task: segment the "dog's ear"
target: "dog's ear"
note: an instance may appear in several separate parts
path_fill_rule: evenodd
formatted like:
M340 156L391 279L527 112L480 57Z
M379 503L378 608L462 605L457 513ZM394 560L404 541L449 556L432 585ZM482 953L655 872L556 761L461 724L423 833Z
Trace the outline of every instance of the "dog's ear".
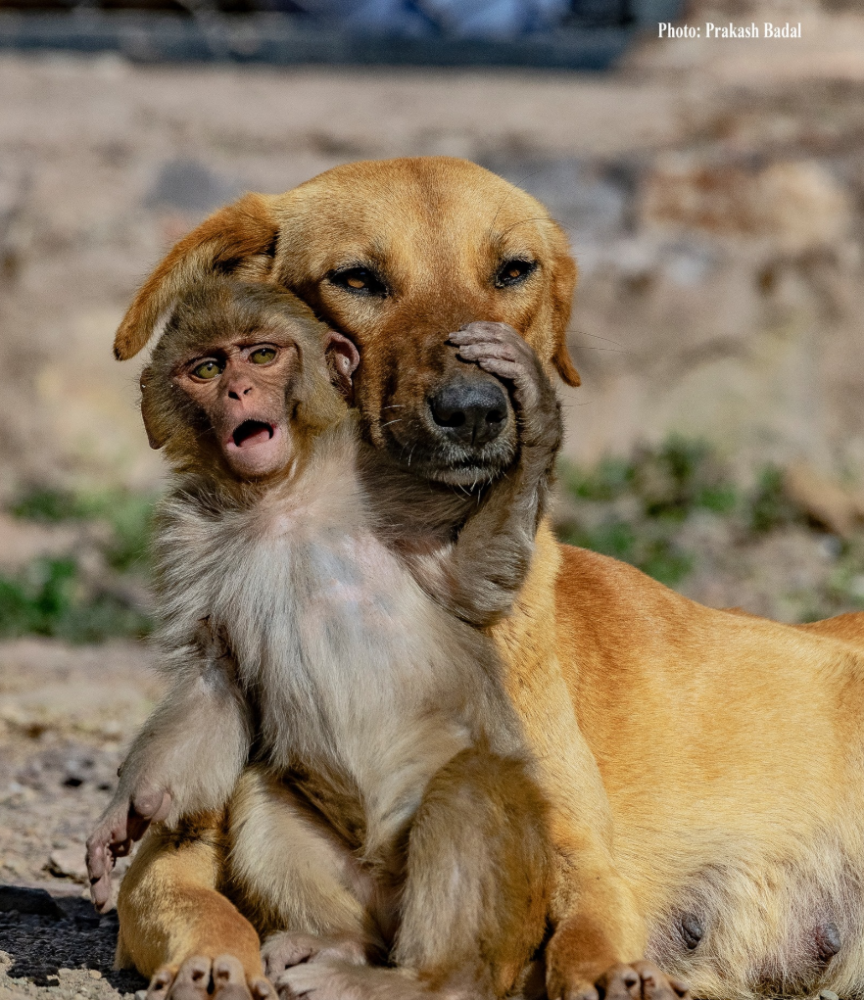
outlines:
M572 305L572 300L577 280L577 267L569 252L565 235L561 231L560 236L564 249L556 254L553 270L552 289L552 322L555 339L555 348L551 360L563 381L570 386L577 387L581 384L581 378L570 356L567 345L567 331Z
M161 319L190 284L215 272L233 274L245 280L263 280L271 271L279 229L272 206L272 198L256 194L248 194L236 202L217 211L176 244L139 290L115 334L114 354L120 360L131 358L146 346Z

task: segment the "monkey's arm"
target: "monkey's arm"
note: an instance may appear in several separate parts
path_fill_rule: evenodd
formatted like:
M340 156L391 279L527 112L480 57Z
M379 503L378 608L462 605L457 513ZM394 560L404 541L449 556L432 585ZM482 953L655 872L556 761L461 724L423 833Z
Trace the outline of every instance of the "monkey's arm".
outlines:
M250 723L247 707L231 675L221 663L207 659L198 668L186 671L144 724L120 770L118 788L87 842L87 861L93 901L98 910L107 906L110 895L110 874L116 857L128 854L133 842L141 838L151 822L166 820L173 824L186 815L221 808L228 800L249 753Z
M561 408L552 385L534 351L514 329L502 323L476 322L449 336L450 341L458 346L461 359L472 361L509 384L519 426L520 455L514 466L490 487L480 509L466 522L455 543L436 555L437 566L427 562L419 581L440 604L474 626L488 627L507 614L527 574L534 550L534 539L548 496L556 455L562 439Z

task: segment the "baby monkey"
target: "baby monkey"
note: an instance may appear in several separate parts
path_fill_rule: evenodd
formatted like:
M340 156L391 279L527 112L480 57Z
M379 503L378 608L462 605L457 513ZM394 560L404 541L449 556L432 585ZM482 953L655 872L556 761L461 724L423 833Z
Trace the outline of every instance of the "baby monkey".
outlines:
M352 342L318 322L307 307L283 290L213 278L179 302L141 379L143 418L152 447L164 448L175 478L157 518L156 553L162 664L174 685L140 731L121 770L119 788L87 844L93 899L99 909L108 905L111 866L155 820L172 825L196 814L224 810L229 801L230 875L238 902L264 935L267 971L287 997L414 997L445 989L449 997L500 997L508 992L544 937L549 873L545 810L492 641L482 630L507 613L526 575L561 433L558 402L542 365L516 331L500 323L473 323L448 337L461 359L504 381L520 445L512 468L469 496L414 478L388 455L363 443L346 400L360 358Z

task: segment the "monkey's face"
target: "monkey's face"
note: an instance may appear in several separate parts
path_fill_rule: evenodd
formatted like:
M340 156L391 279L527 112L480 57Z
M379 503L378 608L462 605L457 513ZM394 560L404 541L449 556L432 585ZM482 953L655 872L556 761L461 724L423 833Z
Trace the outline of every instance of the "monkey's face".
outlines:
M221 340L181 362L172 379L205 415L213 434L213 440L227 466L238 478L245 479L265 477L286 470L295 457L296 447L291 435L286 412L286 395L296 375L299 357L296 343L283 336L278 338L272 335L269 339L250 343L245 338Z
M168 457L177 471L195 469L213 477L227 472L232 480L257 481L291 471L307 439L340 419L346 411L344 396L360 357L352 343L316 320L309 309L287 292L260 286L253 287L227 279L211 279L196 286L178 304L141 380L143 418L152 447L167 445Z

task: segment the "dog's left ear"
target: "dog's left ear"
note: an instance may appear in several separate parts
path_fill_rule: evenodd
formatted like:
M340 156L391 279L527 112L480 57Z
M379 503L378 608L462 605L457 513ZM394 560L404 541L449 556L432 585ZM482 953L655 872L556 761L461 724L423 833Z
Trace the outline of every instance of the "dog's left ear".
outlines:
M551 360L563 381L570 386L577 387L581 384L581 378L570 356L567 345L567 331L572 305L572 300L577 280L577 266L567 250L564 234L560 233L561 239L566 248L557 254L553 268L552 291L553 314L552 319L555 347Z
M272 266L279 229L273 208L274 198L256 194L247 194L236 202L217 211L174 246L138 291L115 335L114 352L118 360L128 360L145 347L155 332L160 320L190 286L214 273L232 274L247 281L265 280Z

